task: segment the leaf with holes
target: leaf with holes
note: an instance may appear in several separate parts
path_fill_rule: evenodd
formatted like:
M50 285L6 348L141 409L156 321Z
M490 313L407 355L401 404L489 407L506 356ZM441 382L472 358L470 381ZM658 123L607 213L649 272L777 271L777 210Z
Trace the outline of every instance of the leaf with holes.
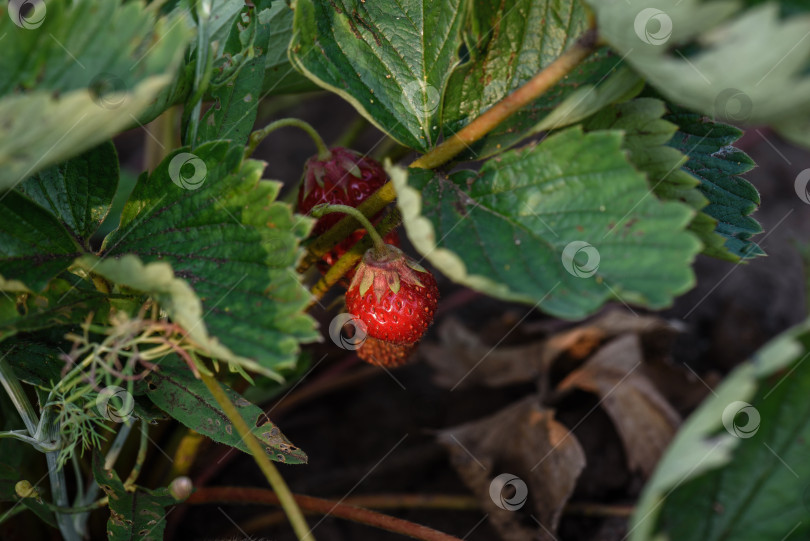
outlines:
M577 126L549 137L541 143L505 153L486 162L478 172L460 171L447 176L432 171L389 167L408 236L418 251L451 279L500 298L527 302L559 317L576 318L590 314L611 298L656 308L667 306L675 295L693 286L694 278L690 265L701 244L685 229L694 214L686 205L650 198L646 179L629 164L622 148L622 133L609 131L585 133Z
M378 0L371 2L360 0L298 0L295 5L294 31L289 51L291 63L320 86L337 93L350 102L375 125L404 145L423 151L435 145L439 135L440 101L452 69L460 59L461 31L468 2L453 0L437 3L426 0Z
M103 460L97 453L93 456L93 472L95 480L108 498L110 514L107 524L108 541L119 541L137 539L144 541L162 541L166 524L167 508L181 501L174 498L166 487L152 490L137 486L126 488L114 469L104 469Z
M164 358L159 362L160 370L153 372L147 377L148 388L147 395L155 404L186 426L216 441L241 450L249 454L248 448L203 382L196 379L185 365L174 356ZM272 460L294 464L307 463L307 455L291 443L270 420L262 410L232 390L224 386L226 393L255 435L265 447L268 456Z
M214 102L201 119L196 141L196 145L212 140L225 139L244 145L253 127L257 114L272 23L269 9L260 10L251 6L245 6L234 20L222 57L223 61L216 68L223 80L215 80L212 95ZM238 58L241 65L235 66ZM235 74L229 71L236 70Z
M171 314L189 333L204 329L247 367L278 379L277 369L294 366L301 343L319 340L314 320L303 312L310 300L309 292L300 283L294 267L301 253L299 242L308 235L312 222L309 218L293 215L288 205L275 201L280 187L278 182L261 180L263 163L252 160L242 162L243 147L220 141L203 144L190 153L187 148L175 150L148 176L142 176L124 208L119 228L105 239L103 254L108 259L126 254L137 254L143 263L163 262L171 266L160 279L162 291L179 292L183 302L172 302ZM148 292L149 282L137 287L131 280L139 279L137 268L123 269L129 287ZM176 275L188 287L187 291L171 281Z

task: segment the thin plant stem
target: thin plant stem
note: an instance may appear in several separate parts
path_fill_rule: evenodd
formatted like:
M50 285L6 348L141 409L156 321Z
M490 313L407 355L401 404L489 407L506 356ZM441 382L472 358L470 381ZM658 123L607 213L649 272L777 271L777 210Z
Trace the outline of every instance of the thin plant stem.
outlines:
M335 142L333 146L342 147L351 147L357 139L363 132L369 124L368 120L361 115L357 115L352 122Z
M269 459L258 440L251 432L249 427L225 393L217 380L211 375L200 373L201 379L231 422L253 456L255 461L264 474L273 491L274 495L284 510L297 538L301 541L308 539L314 540L301 510L292 495L286 483L275 466Z
M325 499L295 494L294 499L301 508L313 512L337 517L426 541L460 541L460 539L425 526L367 509ZM192 494L185 503L194 504L217 503L230 503L276 505L280 504L280 497L271 491L264 489L244 487L202 487Z
M510 116L542 95L568 74L597 49L597 33L593 27L577 40L572 47L565 51L555 60L518 88L475 119L469 124L426 154L412 163L410 167L433 169L446 163L484 136Z
M361 213L355 208L347 205L335 204L319 204L312 208L310 212L312 216L320 218L324 215L332 213L343 213L354 217L364 228L367 232L376 248L382 250L385 244L382 238L368 218Z
M480 509L480 501L473 496L463 495L406 494L383 494L379 495L364 495L349 497L342 500L344 504L376 510L387 509L420 509L472 511ZM263 513L240 525L245 532L257 532L283 523L285 519L283 512L275 512L271 513ZM304 511L308 514L315 511Z
M244 155L246 159L254 152L256 148L269 134L278 129L285 127L296 127L305 131L311 137L317 148L317 156L319 160L326 160L330 158L331 153L318 132L309 124L302 120L294 118L287 118L274 121L265 127L250 134Z
M125 488L134 486L137 480L146 458L147 454L148 435L149 425L144 419L140 419L140 437L138 450L135 463L129 475L124 483Z
M340 278L357 265L365 252L372 247L372 240L368 237L364 237L358 242L333 265L332 265L324 276L312 287L311 292L313 297L312 304L321 299L326 292L340 280ZM401 222L401 215L397 209L394 209L381 220L377 228L377 232L383 237L398 226Z

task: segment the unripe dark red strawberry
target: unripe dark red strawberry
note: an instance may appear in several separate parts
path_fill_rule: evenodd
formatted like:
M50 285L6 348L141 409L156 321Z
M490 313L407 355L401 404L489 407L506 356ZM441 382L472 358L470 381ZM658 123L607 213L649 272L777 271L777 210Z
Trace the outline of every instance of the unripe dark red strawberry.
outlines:
M305 165L304 174L298 196L298 212L307 215L314 206L322 203L341 204L356 207L384 184L388 178L380 163L369 157L365 157L355 151L340 147L329 149L330 155L328 159L320 159L317 155L308 159ZM343 216L336 214L329 214L320 218L314 226L313 233L317 235L325 232L341 220Z
M400 345L417 343L432 322L439 297L436 281L433 275L403 253L399 248L389 245L382 245L368 250L359 264L346 294L346 309L365 323L367 335L373 338Z
M405 364L409 359L416 347L417 343L397 344L381 340L368 336L357 351L358 356L365 361L371 364L388 368L393 368Z

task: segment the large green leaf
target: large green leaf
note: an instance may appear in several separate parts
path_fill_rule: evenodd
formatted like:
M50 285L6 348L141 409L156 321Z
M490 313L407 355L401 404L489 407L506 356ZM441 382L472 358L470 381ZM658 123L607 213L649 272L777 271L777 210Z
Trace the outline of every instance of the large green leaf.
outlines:
M311 297L299 281L293 267L301 253L299 242L309 234L312 219L293 215L288 205L275 201L280 186L277 182L260 180L264 164L251 160L242 163L243 147L225 142L213 142L197 147L193 156L185 148L174 151L148 176L142 176L123 210L120 227L105 239L104 258L117 257L128 253L137 254L143 262L164 262L170 265L160 279L170 298L187 299L172 303L176 309L169 313L189 331L203 327L237 357L252 360L250 368L276 377L275 369L294 365L299 349L299 343L318 340L314 320L303 312ZM132 285L138 270L129 269L124 272L131 287L147 292L155 290ZM175 275L194 289L192 293L171 280ZM198 298L202 305L198 310L191 297Z
M166 524L166 508L180 502L172 496L167 488L151 490L138 486L127 489L114 469L104 469L103 460L96 454L93 459L93 473L96 481L109 500L110 517L107 522L107 537L109 541L139 540L146 541L161 541Z
M14 21L12 12L0 18L0 36L4 36L0 50L0 153L0 190L12 187L41 169L64 160L96 145L134 123L136 118L171 80L171 75L190 35L187 25L177 17L156 19L154 12L142 3L105 0L77 0L70 2L41 2L47 9L41 20L28 13L29 19Z
M17 191L0 193L0 275L3 279L21 282L34 291L42 291L51 279L66 269L83 252L83 248L69 233L55 215Z
M293 65L322 87L339 94L350 102L374 124L404 145L423 151L434 146L439 136L440 102L451 70L459 60L459 50L462 44L461 31L468 2L461 0L449 0L437 3L426 0L377 0L373 2L361 0L298 0L295 5L294 32L289 51Z
M778 337L755 354L753 361L739 366L684 424L647 485L633 517L632 541L699 539L703 541L735 540L744 541L807 539L810 532L805 501L810 473L810 403L807 392L810 380L810 322L806 322Z
M111 142L107 142L81 155L66 162L49 168L38 173L21 184L18 189L32 200L52 213L65 227L78 243L89 249L88 242L108 213L118 185L119 175L118 159L114 146Z
M757 192L748 182L736 175L753 167L753 163L748 156L730 145L740 134L739 130L728 125L712 122L698 115L679 110L677 114L668 113L664 102L653 98L642 98L605 108L584 123L585 129L612 129L625 131L624 147L628 149L631 162L647 175L653 190L661 199L685 202L698 211L689 227L704 243L704 254L734 261L762 254L757 245L746 239L762 230L757 223L746 215L755 209L758 202ZM752 222L756 227L747 227Z
M472 30L466 40L471 60L456 68L447 86L441 121L451 133L459 130L550 64L582 35L588 27L585 6L578 0L520 0L513 2L488 0L472 3ZM480 159L504 150L530 135L543 130L558 129L582 119L607 104L637 92L641 89L641 80L625 67L620 67L621 59L604 49L586 60L563 80L542 96L510 117L464 153L461 158Z
M810 40L806 39L810 29L810 15L798 14L785 18L781 17L779 4L775 2L750 8L732 0L685 0L674 3L668 0L646 0L630 3L620 0L590 1L597 17L600 35L625 58L651 84L669 100L711 117L742 123L793 127L810 123ZM793 132L804 144L810 144L810 134Z
M216 441L249 453L249 449L219 406L203 382L194 377L188 367L173 355L159 362L160 369L148 375L148 397L158 406L184 425ZM307 455L291 443L270 420L262 409L253 404L231 389L225 387L226 393L248 425L252 427L251 431L263 444L269 458L273 460L293 464L307 463Z
M531 303L559 317L578 318L594 311L611 298L656 308L670 304L673 296L686 290L695 282L690 265L701 244L685 229L695 213L681 203L661 202L650 196L646 178L631 166L623 152L621 132L596 132L585 134L576 126L545 139L542 143L503 154L486 162L478 173L463 170L447 176L427 170L390 168L407 234L419 252L451 279L498 297Z

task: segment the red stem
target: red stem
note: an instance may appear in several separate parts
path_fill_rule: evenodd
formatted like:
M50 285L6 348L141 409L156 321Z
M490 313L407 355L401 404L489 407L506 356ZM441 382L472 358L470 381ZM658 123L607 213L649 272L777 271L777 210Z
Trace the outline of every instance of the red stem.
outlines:
M294 498L301 509L345 519L425 541L462 541L458 538L430 528L401 519L366 509L324 499L305 495L293 494ZM186 500L187 504L228 503L280 505L277 497L272 491L265 489L242 487L204 487L197 490Z

